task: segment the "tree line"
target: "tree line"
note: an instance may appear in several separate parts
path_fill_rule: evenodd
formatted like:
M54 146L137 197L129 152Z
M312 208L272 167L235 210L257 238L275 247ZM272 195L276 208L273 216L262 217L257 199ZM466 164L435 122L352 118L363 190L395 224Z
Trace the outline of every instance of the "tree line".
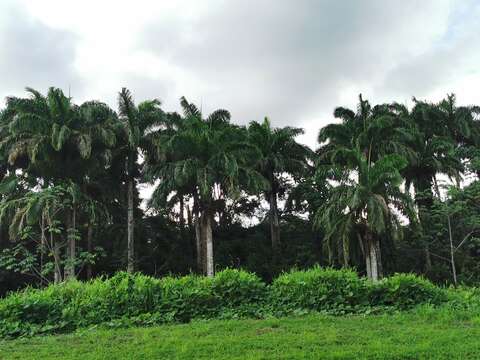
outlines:
M0 115L0 279L4 291L30 283L41 285L73 278L87 278L124 269L157 275L196 272L210 276L219 268L240 267L256 272L268 280L285 269L318 264L335 267L353 267L373 280L398 271L421 273L438 282L476 282L480 276L477 260L480 247L480 108L476 106L458 106L453 94L436 103L415 99L410 107L394 102L373 106L360 95L356 110L340 107L334 110L335 121L319 130L317 149L311 149L295 140L304 130L293 127L274 127L268 118L241 126L230 121L230 113L222 108L207 115L185 98L180 99L181 113L165 111L157 99L136 103L127 88L119 91L116 111L100 101L88 101L78 105L58 88L50 88L46 95L27 87L27 97L8 97ZM154 187L152 197L142 205L139 196L139 186Z

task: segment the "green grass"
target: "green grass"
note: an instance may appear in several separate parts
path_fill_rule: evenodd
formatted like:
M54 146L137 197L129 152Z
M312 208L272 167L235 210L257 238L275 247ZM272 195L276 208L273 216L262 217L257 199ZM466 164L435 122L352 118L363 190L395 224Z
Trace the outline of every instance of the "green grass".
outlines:
M314 315L291 318L259 320L219 320L146 328L84 330L73 334L0 341L0 359L188 359L478 359L480 355L480 323L477 318L460 317L437 310L428 310L393 315L333 317Z

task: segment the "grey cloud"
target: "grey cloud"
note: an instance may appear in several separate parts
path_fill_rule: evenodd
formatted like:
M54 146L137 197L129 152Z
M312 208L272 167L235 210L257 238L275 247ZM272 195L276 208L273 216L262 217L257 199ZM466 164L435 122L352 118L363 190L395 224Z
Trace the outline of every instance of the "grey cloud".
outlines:
M406 1L398 2L364 1L360 2L304 0L300 1L274 0L214 1L207 15L188 23L150 24L145 30L145 37L141 46L183 68L199 81L209 85L210 90L205 94L198 94L217 107L225 107L231 110L236 120L243 122L269 115L276 125L297 124L300 119L324 109L332 111L345 87L351 84L362 84L371 85L381 81L400 59L413 58L438 34L442 35L444 13L438 14L439 20L435 18L437 8L449 3L440 1ZM429 27L424 24L428 16L430 20Z
M382 93L387 96L394 96L400 94L406 94L422 98L426 96L435 89L441 89L445 94L454 91L450 87L455 80L471 72L476 72L480 59L480 53L476 45L480 43L480 3L473 1L465 1L460 8L455 9L450 18L450 26L444 38L417 56L398 61L395 67L387 74L383 83L376 89L376 93Z
M69 86L74 87L76 94L82 94L83 84L76 74L73 65L75 58L75 49L76 37L71 33L50 28L32 18L16 2L8 1L0 3L0 96L15 95L21 94L25 86L33 87L43 92L50 86L57 86L67 90Z

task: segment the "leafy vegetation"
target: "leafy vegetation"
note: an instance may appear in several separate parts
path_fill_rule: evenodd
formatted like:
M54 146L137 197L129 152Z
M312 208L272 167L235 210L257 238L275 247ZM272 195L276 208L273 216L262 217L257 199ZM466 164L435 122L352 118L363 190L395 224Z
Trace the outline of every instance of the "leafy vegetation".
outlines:
M51 285L44 289L28 289L12 294L0 301L0 336L9 337L70 331L101 324L112 326L149 325L173 322L186 322L196 319L263 317L290 314L298 314L315 311L329 314L364 313L386 310L402 310L423 304L438 305L447 301L447 291L436 287L427 280L411 275L399 275L375 283L359 277L351 270L322 269L317 267L306 271L292 271L279 276L269 287L255 275L244 271L228 269L220 272L213 277L191 275L179 278L169 277L158 279L139 274L119 273L108 279L96 279L85 283L76 281Z

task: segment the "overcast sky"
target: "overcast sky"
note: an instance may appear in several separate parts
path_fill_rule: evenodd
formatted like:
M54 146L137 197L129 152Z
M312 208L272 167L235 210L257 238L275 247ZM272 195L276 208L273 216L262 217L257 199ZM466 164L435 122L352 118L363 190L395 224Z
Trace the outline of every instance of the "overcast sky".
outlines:
M116 107L116 93L125 86L131 89L137 101L149 98L159 98L167 111L178 109L178 98L183 95L201 106L206 113L217 108L225 108L231 111L234 121L242 124L268 116L275 126L289 125L303 127L307 132L300 140L314 147L319 127L331 122L334 106L355 106L359 92L373 102L391 101L408 102L412 96L435 100L450 92L456 92L460 104L480 103L480 1L420 0L387 1L383 0L344 1L336 0L166 0L162 1L82 0L0 0L0 97L23 94L24 86L31 86L43 92L50 86L61 87L79 102L96 98Z

